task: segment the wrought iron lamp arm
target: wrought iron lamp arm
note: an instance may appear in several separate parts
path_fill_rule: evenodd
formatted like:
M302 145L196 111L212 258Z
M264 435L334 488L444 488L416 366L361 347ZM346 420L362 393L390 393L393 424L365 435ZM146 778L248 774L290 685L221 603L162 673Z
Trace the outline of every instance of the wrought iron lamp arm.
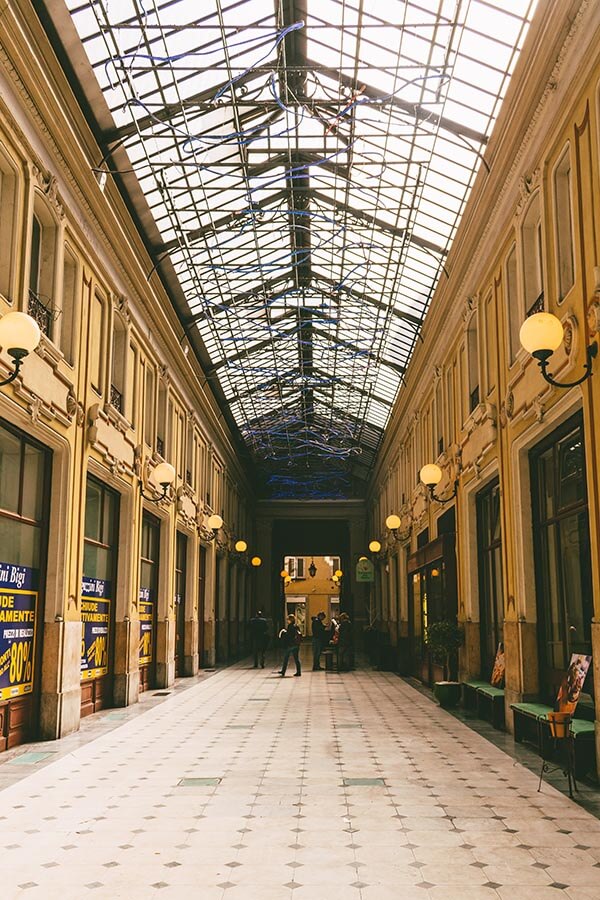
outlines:
M169 484L165 484L161 485L162 490L162 494L158 495L148 495L144 490L143 485L141 479L139 483L140 495L148 501L155 502L160 502L166 498L169 486Z
M433 485L428 485L429 490L431 499L442 504L446 503L453 499L457 496L459 481L457 477L453 486L452 493L447 496L448 497L443 498L436 495Z
M586 362L584 365L584 374L577 380L570 382L560 382L556 380L549 374L547 370L552 351L546 350L537 350L532 354L537 361L545 380L550 384L556 387L569 388L580 385L592 375L592 362L598 353L598 344L594 340L586 349Z
M18 377L24 358L28 355L28 351L18 348L12 348L7 351L9 356L13 357L15 370L5 379L0 382L0 387L6 386L14 381Z

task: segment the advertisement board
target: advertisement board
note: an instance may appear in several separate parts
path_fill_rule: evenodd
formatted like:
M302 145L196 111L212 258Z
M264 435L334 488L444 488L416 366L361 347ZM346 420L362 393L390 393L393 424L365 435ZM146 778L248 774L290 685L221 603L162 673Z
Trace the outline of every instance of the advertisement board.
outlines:
M82 580L81 601L82 636L81 653L81 680L100 677L108 673L109 633L111 592L111 582L101 579L88 577L84 575Z
M35 658L35 637L39 579L39 570L0 562L0 700L10 699L20 695L31 693L33 685Z

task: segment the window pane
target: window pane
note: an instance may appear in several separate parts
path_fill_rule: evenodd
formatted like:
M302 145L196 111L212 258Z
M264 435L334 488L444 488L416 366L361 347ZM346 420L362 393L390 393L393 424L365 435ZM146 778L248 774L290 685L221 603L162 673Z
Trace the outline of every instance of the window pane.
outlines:
M561 442L558 449L559 463L559 499L558 508L562 509L585 499L584 465L582 435L578 429Z
M102 494L100 486L88 479L86 491L85 530L85 537L92 540L101 541Z
M22 510L22 516L41 522L43 515L44 462L43 452L25 443L24 460Z
M5 429L0 428L0 508L15 513L19 513L19 490L21 467L21 441Z
M3 562L38 569L40 564L40 529L35 526L5 518L0 516L0 557Z

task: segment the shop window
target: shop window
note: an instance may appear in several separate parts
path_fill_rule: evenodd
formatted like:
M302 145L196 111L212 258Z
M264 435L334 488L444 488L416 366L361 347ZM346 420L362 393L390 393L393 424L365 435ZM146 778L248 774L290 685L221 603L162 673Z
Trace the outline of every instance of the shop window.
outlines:
M28 312L37 322L43 334L54 341L53 327L54 321L59 311L54 308L53 301L55 286L56 245L57 227L47 207L36 196L30 236L31 240L30 255Z
M15 241L19 231L17 221L17 212L18 186L17 171L0 144L0 208L2 212L0 219L0 295L12 303L14 288L15 266L17 257L15 251Z
M477 494L476 503L477 519L479 597L481 677L487 680L491 675L498 644L504 641L504 603L502 573L501 502L499 483L497 479Z
M510 363L512 364L520 347L519 333L524 316L522 311L518 289L517 257L516 244L513 244L505 261L505 305L508 325Z
M86 493L83 574L82 585L82 613L81 678L85 685L82 689L82 715L91 714L110 702L110 689L96 681L109 674L109 661L112 657L112 624L114 620L116 563L118 540L117 530L119 501L118 495L90 476L87 481Z
M155 374L154 370L150 364L146 362L145 381L144 418L144 438L145 442L148 447L154 447L155 412L156 408L155 383Z
M524 298L525 311L527 316L544 310L543 256L542 249L542 228L539 193L536 193L529 206L523 221L522 230L522 243Z
M61 315L59 320L60 328L60 348L67 362L73 366L75 354L76 321L79 313L79 267L77 258L66 244L64 248Z
M125 408L125 400L128 342L128 334L126 322L115 311L113 321L113 327L111 373L111 383L110 400L111 404L119 413L124 414Z
M531 452L531 472L536 589L540 630L540 675L544 699L553 700L572 653L591 654L591 625L593 613L593 602L583 426L580 414L570 420Z
M568 146L560 159L554 173L555 223L556 245L558 276L558 298L561 302L574 284L574 261L571 181L572 177L571 168L570 149Z
M467 330L467 364L468 386L468 403L469 415L479 405L480 399L479 374L478 336L477 323L477 315L475 312L471 317Z

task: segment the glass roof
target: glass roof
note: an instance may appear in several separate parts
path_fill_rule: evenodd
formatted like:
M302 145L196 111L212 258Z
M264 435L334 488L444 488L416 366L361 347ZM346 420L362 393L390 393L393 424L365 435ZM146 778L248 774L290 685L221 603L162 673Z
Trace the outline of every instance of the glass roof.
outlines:
M215 382L261 473L266 494L278 497L336 497L361 495L445 260L531 18L536 0L388 0L378 3L351 0L93 0L85 2L66 2L114 121L103 166L117 177L114 150L125 151L163 242L154 256L158 268L168 260L184 293L186 330L200 339L209 359L207 375Z

